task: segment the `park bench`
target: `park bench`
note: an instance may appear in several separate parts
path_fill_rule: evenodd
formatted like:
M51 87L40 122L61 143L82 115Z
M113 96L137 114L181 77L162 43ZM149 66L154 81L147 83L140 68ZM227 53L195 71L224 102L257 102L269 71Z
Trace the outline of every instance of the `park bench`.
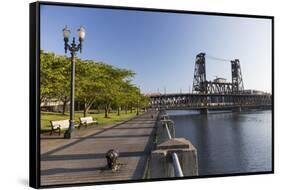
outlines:
M57 130L59 131L59 136L60 134L62 129L68 129L69 127L69 120L61 120L57 121L50 121L51 127L52 128L50 134L50 135Z
M87 126L91 124L98 124L97 120L95 120L91 117L80 117L80 123L79 127L82 126L86 127Z

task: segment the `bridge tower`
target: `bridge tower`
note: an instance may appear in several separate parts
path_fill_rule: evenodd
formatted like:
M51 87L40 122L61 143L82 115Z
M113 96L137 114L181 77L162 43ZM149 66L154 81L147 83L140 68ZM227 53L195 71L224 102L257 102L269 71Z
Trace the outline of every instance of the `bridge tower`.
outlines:
M195 65L194 74L193 85L192 92L206 93L207 91L206 74L205 57L205 53L200 53L196 56Z
M242 76L241 68L240 64L239 59L234 59L236 60L232 60L231 63L232 79L232 93L235 93L236 94L242 91L243 89L244 91L244 88Z

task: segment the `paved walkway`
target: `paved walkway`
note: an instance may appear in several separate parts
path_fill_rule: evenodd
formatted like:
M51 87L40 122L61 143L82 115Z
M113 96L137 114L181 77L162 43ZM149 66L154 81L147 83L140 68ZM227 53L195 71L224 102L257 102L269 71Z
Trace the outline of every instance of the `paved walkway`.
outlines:
M92 127L88 129L84 129L78 130L74 138L69 140L62 139L61 137L54 136L50 137L44 136L41 137L41 185L52 185L65 184L80 183L99 182L110 181L127 180L142 179L145 171L146 162L151 148L156 121L156 112L148 112L121 124L100 129L97 127ZM120 156L119 161L121 164L119 171L113 172L106 167L105 153L111 148L119 150ZM151 117L152 113L155 117Z

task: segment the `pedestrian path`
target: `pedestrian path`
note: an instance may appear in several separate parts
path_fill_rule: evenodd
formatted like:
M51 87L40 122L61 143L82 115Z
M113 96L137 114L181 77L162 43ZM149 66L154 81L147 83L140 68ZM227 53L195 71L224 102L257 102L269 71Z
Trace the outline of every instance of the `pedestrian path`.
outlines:
M156 112L150 111L123 123L114 126L110 126L102 129L96 127L92 127L81 132L77 132L74 138L69 140L54 137L48 138L41 137L41 185L54 185L80 183L103 182L108 181L131 180L142 179L144 175L147 160L152 146L157 116ZM119 161L121 167L118 171L113 172L106 167L105 153L110 149L114 149L118 150L120 154Z

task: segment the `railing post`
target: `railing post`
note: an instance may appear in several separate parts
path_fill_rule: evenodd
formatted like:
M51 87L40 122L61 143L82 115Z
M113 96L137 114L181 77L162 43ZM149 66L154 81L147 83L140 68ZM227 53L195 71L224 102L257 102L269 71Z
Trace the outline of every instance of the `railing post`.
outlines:
M187 176L198 176L198 170L197 151L195 147L187 140L183 138L173 138L162 143L158 145L156 150L151 152L150 167L150 174L151 178L162 178L175 177L170 175L172 174L178 175L176 177ZM173 154L177 154L177 158L173 158ZM173 167L170 166L173 164ZM174 162L178 162L176 163L174 164ZM175 167L175 165L179 165ZM182 168L179 170L177 169Z

